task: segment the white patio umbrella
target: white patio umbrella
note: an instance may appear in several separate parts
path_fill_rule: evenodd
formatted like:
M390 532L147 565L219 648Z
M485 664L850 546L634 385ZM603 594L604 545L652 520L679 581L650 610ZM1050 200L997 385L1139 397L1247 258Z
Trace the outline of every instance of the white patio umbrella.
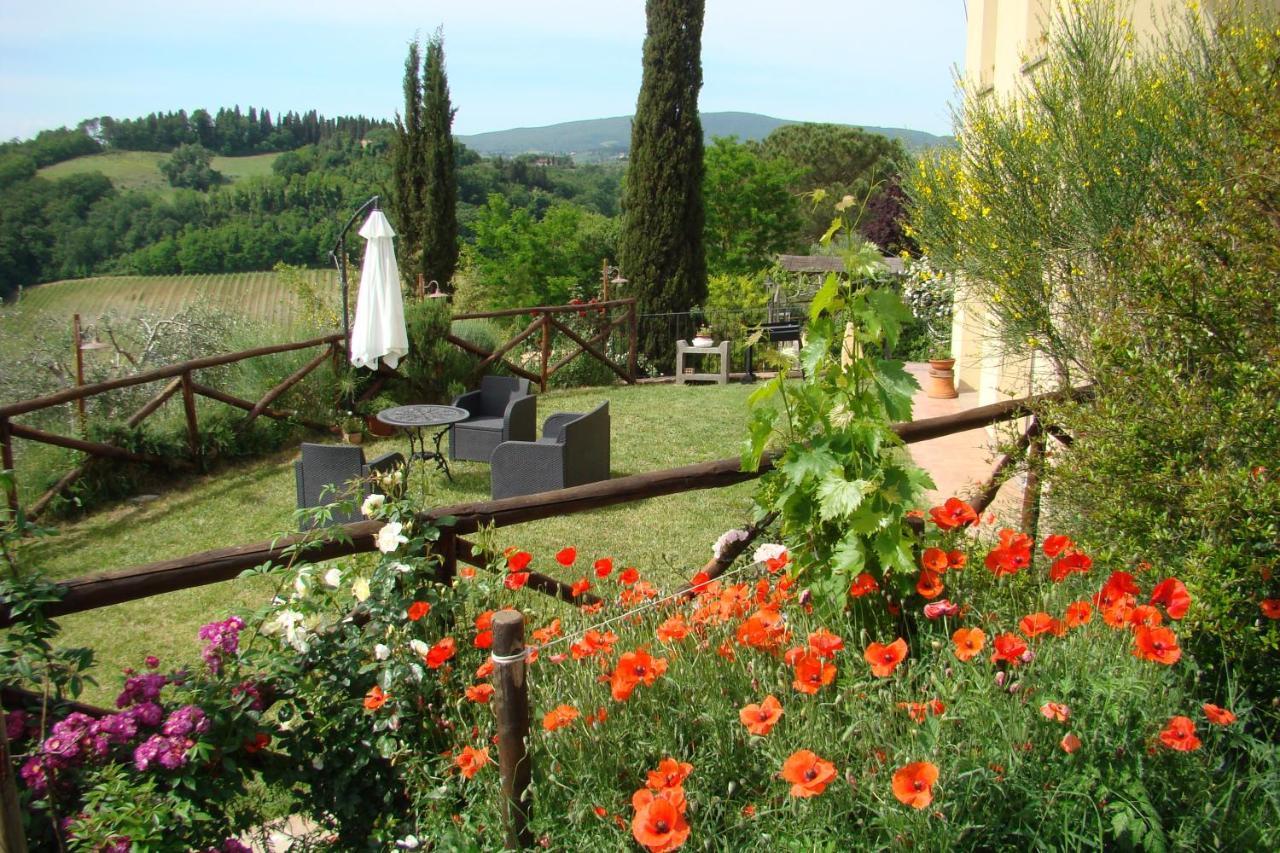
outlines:
M350 343L350 361L353 366L375 369L380 358L392 369L409 352L398 268L392 242L395 233L384 214L375 208L358 233L367 240Z

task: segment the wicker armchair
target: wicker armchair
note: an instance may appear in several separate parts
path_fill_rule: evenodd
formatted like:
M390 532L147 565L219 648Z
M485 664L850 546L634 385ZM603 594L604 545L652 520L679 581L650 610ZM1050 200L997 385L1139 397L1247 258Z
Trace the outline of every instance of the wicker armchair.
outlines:
M498 376L484 376L480 389L459 396L452 405L468 410L470 418L450 426L450 458L488 462L495 448L504 441L533 441L536 436L536 397L529 394L530 384L526 379Z
M377 489L369 479L371 474L388 472L406 463L403 455L397 452L386 453L366 464L362 448L353 446L302 443L301 458L294 462L298 508L318 507L351 498L353 482L358 483L360 500ZM339 524L362 520L359 508L352 511L333 509L329 524ZM303 519L301 530L308 530L318 525L312 519Z
M544 437L536 441L510 441L499 444L491 456L491 496L495 499L548 491L608 479L610 474L610 420L607 401L589 413L559 413L549 417L544 426Z

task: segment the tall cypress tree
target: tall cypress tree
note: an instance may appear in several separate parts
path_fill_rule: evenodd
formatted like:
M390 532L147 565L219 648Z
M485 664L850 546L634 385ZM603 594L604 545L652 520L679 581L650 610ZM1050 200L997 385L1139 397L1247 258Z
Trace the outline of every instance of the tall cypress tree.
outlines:
M436 280L443 288L449 288L458 260L457 186L454 145L451 130L455 112L451 106L444 60L442 31L437 29L427 44L422 92L423 171L424 179L421 221L422 271L427 281Z
M409 46L403 82L404 100L404 114L396 116L393 152L393 195L391 208L396 220L398 245L402 258L414 258L420 254L422 245L421 230L425 177L424 172L422 82L419 44L416 38ZM405 263L405 270L412 269L411 265Z
M702 81L700 46L705 0L646 0L647 31L643 49L642 83L632 127L629 169L626 180L620 253L623 273L633 283L642 314L687 311L706 297L706 265L703 240L703 135L698 112L698 95ZM657 365L669 367L675 355L667 324L650 323L641 325L640 349Z

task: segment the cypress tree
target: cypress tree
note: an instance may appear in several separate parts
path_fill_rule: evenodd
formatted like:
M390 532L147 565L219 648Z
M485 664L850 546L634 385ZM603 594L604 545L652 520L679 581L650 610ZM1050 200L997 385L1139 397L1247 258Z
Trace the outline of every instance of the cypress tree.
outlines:
M393 150L393 187L391 208L395 216L399 250L403 258L415 258L421 251L421 225L424 190L424 167L422 121L422 92L419 43L416 39L409 45L403 82L404 114L396 116ZM409 264L404 264L406 270L414 268Z
M703 240L703 135L698 112L698 95L702 81L700 46L705 0L647 0L642 83L632 127L629 168L626 180L620 253L623 273L633 284L641 313L683 312L706 299L706 265ZM640 348L656 366L670 366L675 355L668 325L654 322L640 325Z
M448 289L456 268L459 254L457 212L457 186L454 145L451 130L455 112L451 106L444 60L442 31L437 29L427 44L422 90L423 184L421 223L422 271L426 281L437 281L441 287Z

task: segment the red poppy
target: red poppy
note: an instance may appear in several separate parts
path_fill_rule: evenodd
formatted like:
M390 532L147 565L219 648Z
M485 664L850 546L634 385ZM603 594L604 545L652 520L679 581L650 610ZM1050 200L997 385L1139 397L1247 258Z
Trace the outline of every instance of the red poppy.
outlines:
M480 679L488 678L492 673L494 669L494 664L491 658L483 662L476 670L474 676L475 678Z
M788 636L785 621L776 607L768 606L759 609L741 624L736 631L736 637L739 643L745 646L765 650L778 647L785 643Z
M613 562L611 558L606 557L598 559L594 562L593 567L595 573L598 578L603 578L608 576L613 570Z
M730 643L726 639L717 649L717 655L730 662L736 661L736 651Z
M524 551L516 551L507 555L507 563L509 571L516 572L523 571L531 562L533 556L529 553Z
M571 595L576 598L586 592L591 588L591 585L587 578L583 577L572 583L571 588Z
M910 718L917 723L923 723L926 719L928 708L927 704L922 702L898 702L897 706L906 710Z
M994 650L990 662L1005 661L1015 666L1022 663L1022 658L1028 651L1027 645L1021 638L1011 633L1005 633L995 637L993 641Z
M683 788L683 781L689 776L693 769L693 765L686 762L680 762L673 758L669 757L660 761L657 769L647 773L646 788L656 791L679 788Z
M493 634L492 630L487 630L478 633L473 639L472 643L475 648L482 649L488 649L492 647L493 639Z
M542 724L545 731L552 732L570 725L580 716L580 712L575 708L565 704L561 704L544 715Z
M390 697L390 694L385 693L380 686L374 685L368 692L363 702L364 709L372 711L380 709Z
M467 699L474 702L483 704L489 702L495 690L491 684L486 683L482 683L465 688L465 694Z
M604 606L604 601L598 601L593 604L585 604L580 606L579 608L581 612L588 615L598 613Z
M1226 726L1234 723L1237 719L1236 715L1231 711L1209 703L1205 703L1202 708L1208 720L1214 724Z
M786 550L774 557L768 558L765 562L766 569L771 573L775 574L781 570L790 563L790 555Z
M924 599L932 599L937 597L945 591L945 587L939 574L926 569L921 571L916 584L916 590Z
M824 760L811 751L802 749L795 752L784 762L780 775L783 780L792 783L789 795L799 798L813 797L822 793L828 784L836 778L836 769L832 763Z
M450 637L446 637L436 643L423 658L428 668L437 669L456 654L456 642Z
M810 633L807 640L809 649L817 656L824 659L834 659L835 653L844 649L844 640L825 628L821 628L817 631Z
M637 842L651 853L666 853L682 846L690 835L690 828L684 816L686 805L683 791L679 789L666 790L656 794L646 788L634 793L632 803L636 811L631 825L633 836Z
M964 551L958 550L951 550L947 552L948 569L953 570L959 570L964 568L967 563L967 556Z
M907 645L904 639L898 638L893 643L886 645L874 642L869 645L864 653L864 658L871 666L873 675L880 677L888 677L907 656Z
M879 588L878 584L873 576L867 572L863 572L859 574L850 587L849 594L855 598L863 596L875 591Z
M471 580L475 578L476 574L476 568L469 566L464 566L459 569L459 576L464 580Z
M1135 600L1133 596L1128 594L1122 594L1112 603L1101 610L1104 622L1112 628L1121 629L1129 627L1129 618L1135 607Z
M1031 539L1026 535L1006 528L999 531L999 544L985 557L985 566L997 576L1016 573L1031 564Z
M431 606L429 602L421 601L415 601L409 607L407 612L408 620L416 622L425 616L430 612Z
M603 707L599 707L594 713L588 714L584 721L588 725L594 726L601 724L607 720L608 716L607 710Z
M572 566L576 560L577 553L575 548L571 547L565 547L555 554L555 560L561 565L567 567Z
M513 591L523 588L527 583L531 574L527 572L512 572L507 574L504 580L504 586Z
M1070 708L1064 704L1053 702L1046 702L1040 708L1040 712L1046 719L1065 723L1069 720L1070 714Z
M1183 583L1176 578L1169 578L1162 581L1153 588L1150 603L1163 605L1169 617L1178 621L1184 617L1191 603L1191 598L1187 589Z
M1262 613L1266 618L1274 620L1280 620L1280 599L1263 599L1259 605Z
M905 766L894 773L892 781L892 788L894 795L899 801L916 809L926 808L933 801L933 787L939 776L938 768L930 762L916 762Z
M689 627L682 616L677 615L669 618L659 625L655 632L659 641L666 643L676 642L683 639L689 635L690 631Z
M1158 626L1162 623L1163 619L1158 609L1151 605L1139 605L1132 608L1127 615L1126 620L1129 624L1134 626L1143 625L1150 627L1154 627Z
M935 547L931 547L924 550L921 556L921 567L931 572L940 573L945 572L949 566L947 555L943 550Z
M751 734L761 736L767 735L777 723L784 712L780 703L774 695L768 695L761 704L749 704L740 710L739 719Z
M454 763L464 778L471 779L485 766L491 762L487 748L477 750L469 745L464 747L459 755L454 759Z
M943 506L931 508L929 512L932 519L941 530L951 530L961 526L977 524L978 518L974 508L964 501L953 497L946 500Z
M1060 582L1073 573L1086 573L1091 569L1093 562L1091 558L1082 552L1073 551L1052 563L1050 571L1050 579L1054 582Z
M1065 623L1068 628L1072 628L1089 623L1092 617L1092 608L1087 601L1077 601L1068 605L1065 614Z
M700 593L706 591L708 586L711 582L710 575L704 571L698 571L690 581L690 587L696 592Z
M1022 618L1019 623L1019 628L1023 634L1029 638L1033 638L1046 633L1056 633L1058 621L1045 612L1037 612Z
M664 659L651 657L644 648L622 654L610 679L612 697L617 701L626 701L639 683L651 686L666 670L668 662Z
M1136 595L1140 592L1136 582L1131 574L1121 571L1115 571L1108 578L1095 598L1094 603L1104 609L1119 601L1126 595Z
M1044 541L1042 547L1046 557L1053 558L1073 548L1073 544L1071 539L1065 535L1055 534L1047 537Z
M986 635L980 628L959 628L952 635L955 656L963 662L968 661L977 655L984 646Z
M1169 628L1155 628L1144 626L1138 626L1135 630L1135 646L1133 650L1134 656L1166 665L1171 665L1179 660L1181 656L1181 650L1178 645L1176 636Z
M559 618L554 618L551 623L543 628L536 629L532 632L532 636L535 642L544 645L562 634L561 621Z
M619 581L623 584L628 586L638 581L640 576L638 570L634 567L627 567L619 574Z
M1071 754L1078 750L1082 745L1080 739L1073 733L1068 732L1060 741L1060 746L1064 752Z
M836 673L835 665L824 662L821 658L804 651L794 663L794 673L793 686L796 690L808 694L815 694L820 688L829 684L834 680Z
M1165 746L1178 751L1193 751L1201 747L1201 741L1196 735L1193 721L1184 716L1173 716L1159 735L1159 739Z

